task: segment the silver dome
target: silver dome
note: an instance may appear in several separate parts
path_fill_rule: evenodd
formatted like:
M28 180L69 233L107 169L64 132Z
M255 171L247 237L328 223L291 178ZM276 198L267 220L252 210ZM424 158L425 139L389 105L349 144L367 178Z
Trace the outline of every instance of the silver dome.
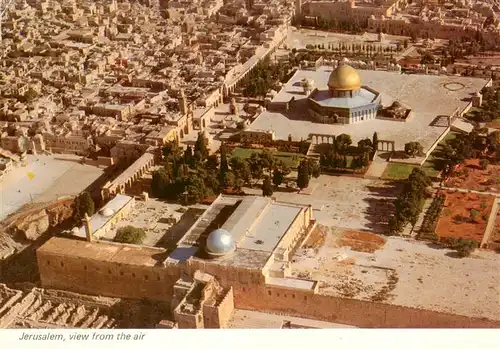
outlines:
M207 238L206 245L206 250L209 254L214 255L223 255L228 253L234 250L235 246L233 238L231 234L227 230L223 229L217 229L209 234Z

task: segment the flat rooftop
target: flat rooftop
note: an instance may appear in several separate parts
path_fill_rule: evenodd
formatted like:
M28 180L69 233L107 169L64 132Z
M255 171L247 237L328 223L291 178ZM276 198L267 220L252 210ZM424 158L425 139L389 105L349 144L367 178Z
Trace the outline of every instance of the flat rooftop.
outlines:
M141 247L119 244L98 242L90 243L85 241L67 238L53 237L38 249L37 252L54 255L65 256L70 256L73 258L77 258L133 265L144 266L156 266L160 260L159 258L165 250L157 248Z
M109 220L113 218L114 214L120 210L134 198L126 195L118 194L101 209L101 210L90 217L91 226L92 230L92 234L94 234L106 224ZM85 238L86 236L86 229L84 223L73 235L78 237ZM107 216L101 214L109 209L109 210L113 211L113 215Z
M207 260L207 263L213 263L237 266L245 268L262 268L270 257L272 253L291 225L295 220L304 206L276 202L269 198L254 196L237 197L221 195L217 198L180 241L177 248L170 254L164 263L180 263L192 258L198 258L200 249L204 245L204 241L211 232L219 228L225 229L232 235L237 247L233 253L220 258Z
M271 252L273 251L279 242L286 233L291 225L295 220L302 209L302 207L283 204L273 202L268 204L268 205L248 231L244 235L241 240L237 242L237 247L241 249L255 250Z
M445 116L453 114L456 109L463 110L469 103L469 98L483 88L488 83L486 79L466 77L407 74L402 74L395 72L364 70L357 70L362 84L379 92L383 106L389 106L396 100L412 109L412 117L405 122L375 119L353 124L323 124L310 121L307 115L306 95L302 94L302 88L296 84L305 78L313 81L315 88L326 90L329 76L332 71L332 67L321 67L317 70L299 70L274 98L272 102L283 102L288 101L293 97L296 101L290 111L285 115L279 112L265 111L259 115L249 128L254 129L274 131L276 138L286 140L290 134L296 140L307 139L310 133L337 135L343 133L351 135L354 144L365 138L371 138L374 132L378 133L379 139L386 140L394 140L397 149L403 149L405 143L411 140L420 142L426 151L443 132L445 128L440 125L432 126L434 120L439 116Z
M317 283L316 281L302 279L285 277L286 278L269 277L267 283L267 284L296 289L308 290L313 291Z

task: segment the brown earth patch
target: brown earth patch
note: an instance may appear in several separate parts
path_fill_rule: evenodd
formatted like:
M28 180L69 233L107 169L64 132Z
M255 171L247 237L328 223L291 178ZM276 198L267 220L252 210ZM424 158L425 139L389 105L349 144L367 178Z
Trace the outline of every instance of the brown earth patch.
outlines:
M455 170L450 178L446 182L447 187L467 189L482 191L491 191L500 192L500 165L493 164L489 164L486 169L481 169L479 164L480 160L478 159L468 159Z
M487 223L489 215L491 211L494 200L494 196L475 194L477 193L451 192L447 192L443 209L436 228L436 234L440 237L445 237L462 238L474 240L480 243L483 237Z
M353 251L372 253L380 249L385 245L386 241L383 237L372 233L367 232L353 231L345 231L342 236L337 242L340 247L349 246Z

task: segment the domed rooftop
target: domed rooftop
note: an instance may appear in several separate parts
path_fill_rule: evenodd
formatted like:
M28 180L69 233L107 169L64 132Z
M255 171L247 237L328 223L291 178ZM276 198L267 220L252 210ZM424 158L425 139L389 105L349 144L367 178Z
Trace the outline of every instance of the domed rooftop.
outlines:
M105 208L101 211L101 215L105 217L109 217L113 216L114 212L111 208L107 207L109 208Z
M358 89L361 87L361 83L360 78L358 74L355 69L350 66L346 64L341 64L334 70L332 72L329 78L328 87L335 90L345 91Z
M235 247L235 244L232 236L227 230L223 229L217 229L210 233L207 238L206 243L206 252L212 255L219 256L224 255L233 251Z

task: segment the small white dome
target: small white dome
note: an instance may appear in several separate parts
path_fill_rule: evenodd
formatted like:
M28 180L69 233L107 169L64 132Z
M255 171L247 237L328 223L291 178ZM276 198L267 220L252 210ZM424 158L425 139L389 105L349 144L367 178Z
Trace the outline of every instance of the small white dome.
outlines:
M79 232L79 228L78 227L74 227L71 231L73 234L77 234Z
M101 215L105 217L109 217L113 216L114 212L115 211L110 208L105 208L101 211Z

